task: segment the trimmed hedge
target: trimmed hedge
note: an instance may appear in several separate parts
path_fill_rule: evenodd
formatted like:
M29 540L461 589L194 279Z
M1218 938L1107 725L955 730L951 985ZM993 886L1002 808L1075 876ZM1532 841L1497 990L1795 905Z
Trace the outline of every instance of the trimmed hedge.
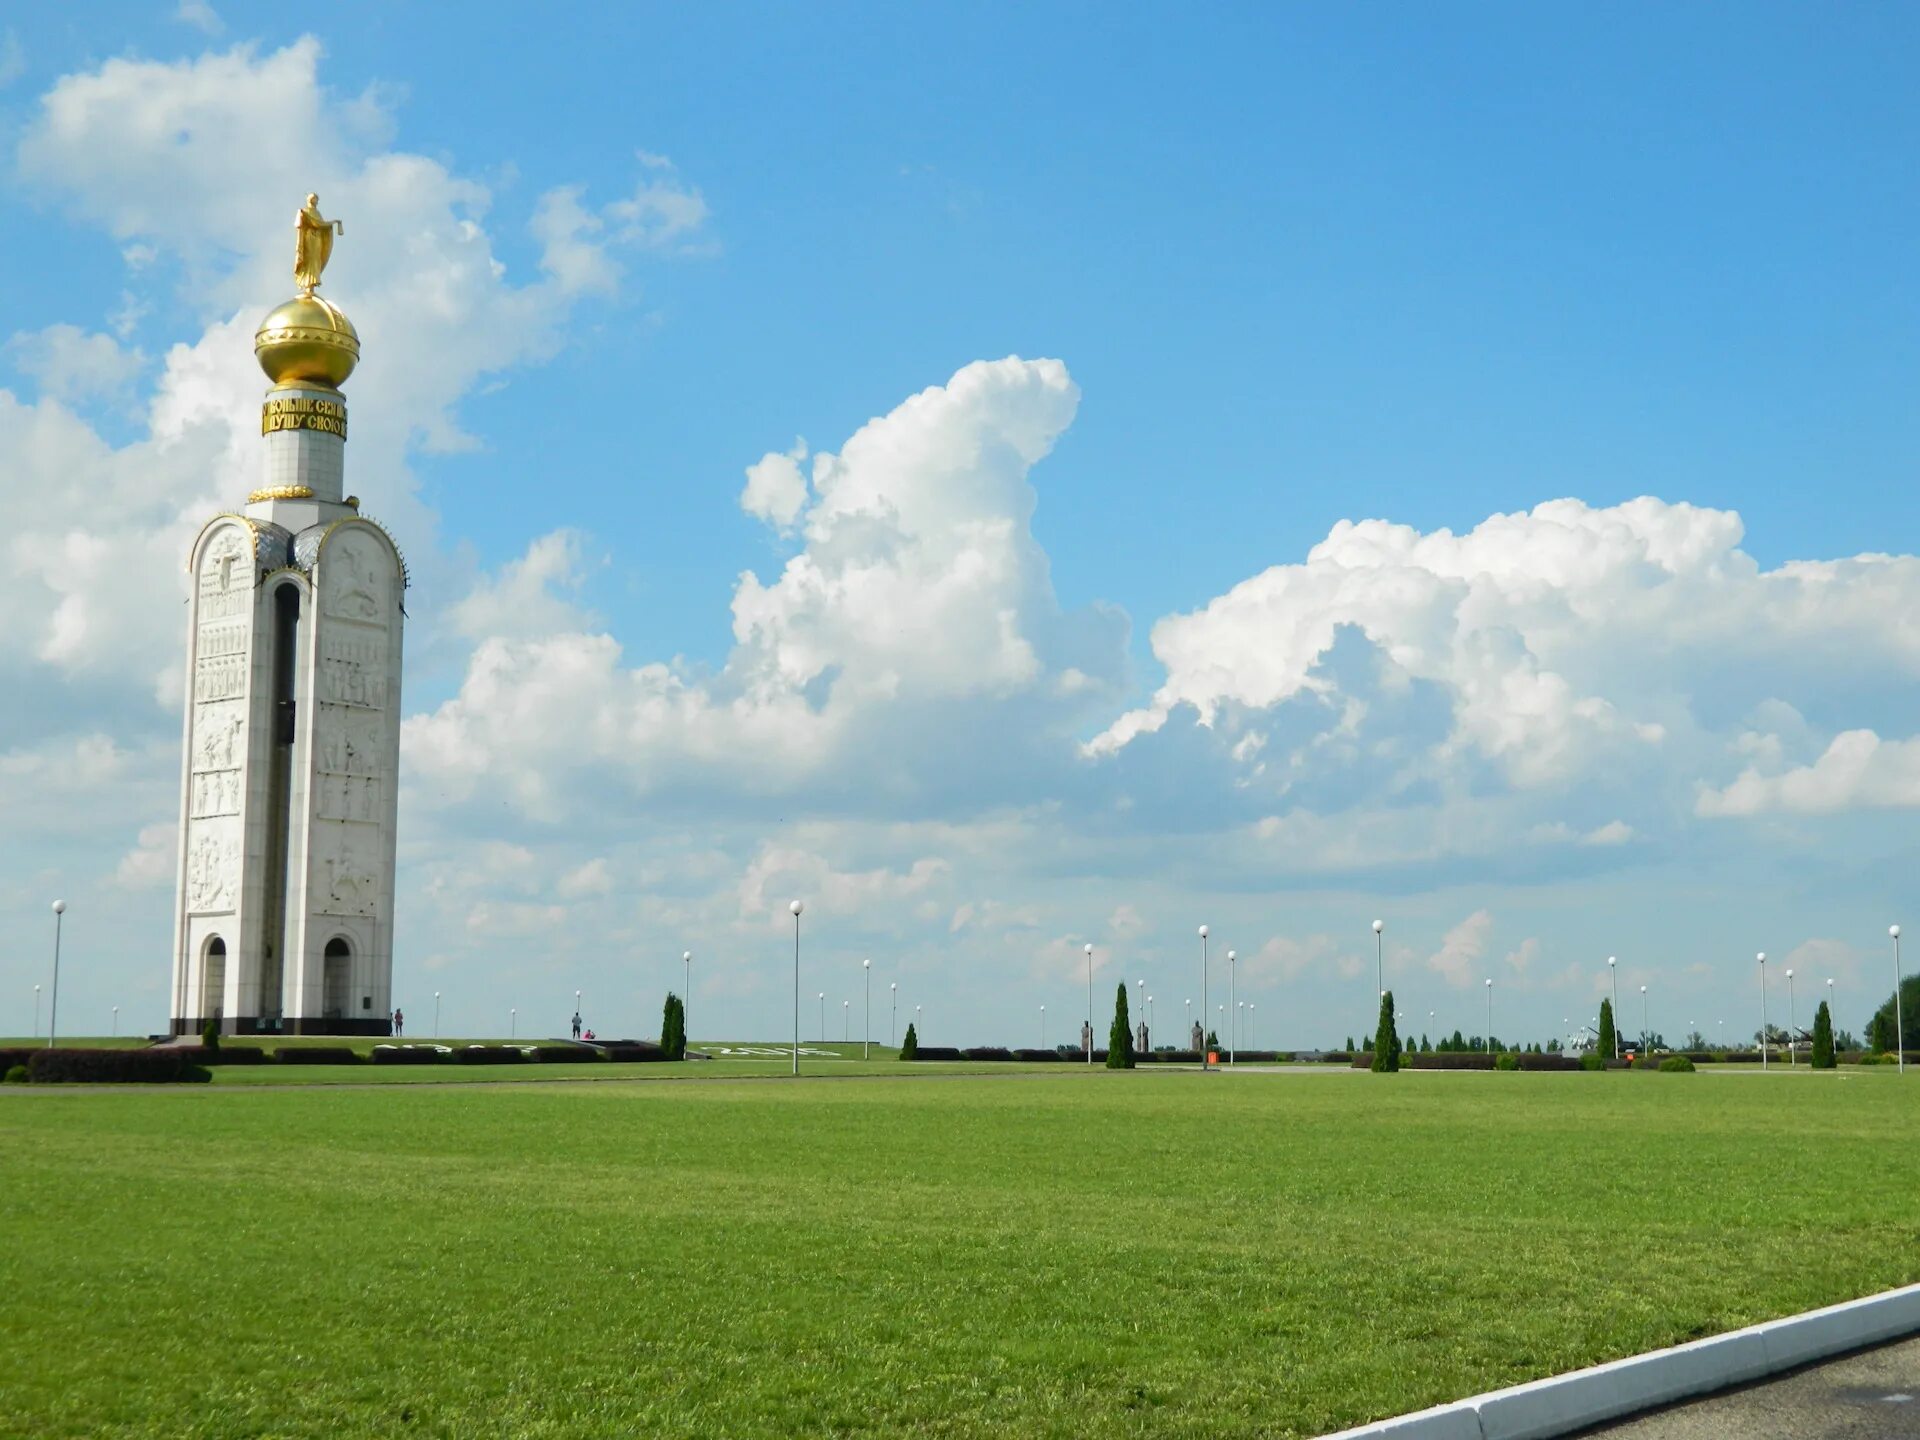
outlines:
M520 1048L513 1046L470 1045L456 1051L454 1057L459 1063L479 1065L492 1064L516 1064L527 1063L529 1056Z
M562 1045L540 1045L531 1048L530 1060L540 1063L578 1063L599 1061L603 1058L598 1050L588 1048Z
M156 1049L128 1050L98 1049L42 1049L33 1052L28 1062L29 1078L35 1083L205 1083L211 1079L210 1070L190 1062L178 1047Z
M255 1065L267 1063L270 1057L260 1047L223 1045L217 1048L205 1047L175 1047L193 1063L208 1066Z
M36 1050L32 1048L0 1048L0 1073L3 1073L17 1065L26 1066Z
M1580 1061L1575 1057L1561 1053L1522 1053L1519 1057L1519 1069L1523 1071L1577 1071L1581 1069Z
M964 1047L961 1052L962 1058L969 1061L1012 1061L1015 1057L1013 1053L1004 1047L990 1046Z
M1140 1059L1149 1059L1156 1063L1179 1064L1196 1064L1202 1062L1200 1052L1190 1050L1153 1051L1150 1055L1141 1055Z
M281 1064L329 1065L358 1065L364 1062L359 1053L348 1047L283 1047L274 1052L274 1059Z
M454 1058L449 1047L433 1045L390 1045L382 1044L374 1047L371 1053L372 1064L381 1065L420 1065L454 1063Z
M964 1058L961 1051L957 1047L931 1046L920 1044L914 1058L919 1061L958 1061Z
M607 1061L615 1063L641 1063L664 1062L669 1059L667 1052L653 1042L635 1041L607 1045L602 1048Z
M1020 1048L1013 1051L1013 1058L1023 1062L1059 1062L1062 1058L1059 1052L1053 1049Z

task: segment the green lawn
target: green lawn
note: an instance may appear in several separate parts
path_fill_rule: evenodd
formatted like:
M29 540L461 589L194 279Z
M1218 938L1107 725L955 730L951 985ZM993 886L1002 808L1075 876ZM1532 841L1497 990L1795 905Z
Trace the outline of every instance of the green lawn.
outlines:
M853 1081L654 1083L645 1072L716 1075L714 1069L644 1066L637 1082L339 1089L208 1087L163 1091L1 1090L0 1435L438 1435L1304 1435L1920 1279L1920 1095L1889 1072L1815 1076L1279 1073L1225 1077L1148 1070L1119 1076L1077 1067Z

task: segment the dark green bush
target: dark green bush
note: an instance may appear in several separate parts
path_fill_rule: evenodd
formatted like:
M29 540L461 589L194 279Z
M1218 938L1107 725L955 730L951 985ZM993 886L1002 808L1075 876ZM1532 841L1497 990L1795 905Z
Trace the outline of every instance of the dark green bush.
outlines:
M1619 1048L1617 1038L1613 1009L1611 999L1602 999L1599 1012L1598 1035L1595 1051L1608 1060L1615 1058Z
M964 1047L961 1052L962 1058L969 1061L1011 1061L1015 1059L1013 1052L1004 1047L985 1046L983 1047Z
M1403 1063L1409 1068L1427 1070L1492 1070L1496 1068L1496 1057L1484 1051L1467 1050L1459 1052L1438 1052L1408 1055Z
M15 1063L5 1070L4 1083L13 1084L28 1084L29 1076L27 1065Z
M909 1022L898 1058L903 1061L910 1061L920 1058L938 1058L930 1055L921 1056L915 1023Z
M1505 1052L1497 1055L1495 1069L1502 1071L1519 1071L1521 1067L1521 1055L1509 1052Z
M265 1051L256 1046L232 1046L212 1048L200 1047L174 1047L192 1063L209 1066L225 1066L254 1065L267 1063L269 1057Z
M17 1065L27 1065L36 1047L0 1048L0 1073L8 1070Z
M527 1063L529 1057L522 1049L512 1046L470 1045L456 1051L454 1057L459 1063L475 1065Z
M542 1045L531 1047L530 1060L541 1063L578 1063L599 1061L603 1058L598 1050L585 1046Z
M282 1064L332 1065L357 1065L363 1063L363 1058L359 1053L348 1047L317 1046L308 1047L283 1046L274 1052L273 1059Z
M901 1059L913 1059L921 1061L960 1061L963 1057L962 1052L954 1047L916 1045L913 1055L909 1055L903 1047Z
M1524 1071L1577 1071L1582 1068L1579 1060L1573 1056L1556 1052L1536 1052L1519 1057L1519 1068Z
M1579 1066L1581 1070L1595 1072L1605 1071L1608 1067L1608 1057L1597 1049L1583 1054L1579 1058Z
M394 1045L382 1044L374 1047L371 1053L371 1062L377 1065L424 1065L457 1063L449 1047L428 1044L414 1045Z
M176 1048L132 1050L98 1049L43 1049L34 1051L28 1063L29 1079L35 1083L203 1083L211 1079L210 1071L193 1063Z
M607 1061L617 1063L648 1063L665 1061L669 1058L659 1045L642 1041L631 1041L611 1044L602 1047Z
M1022 1062L1037 1063L1062 1061L1060 1051L1052 1049L1020 1048L1013 1051L1013 1058Z
M1659 1061L1658 1068L1659 1073L1694 1073L1696 1068L1692 1061L1683 1055L1671 1055Z

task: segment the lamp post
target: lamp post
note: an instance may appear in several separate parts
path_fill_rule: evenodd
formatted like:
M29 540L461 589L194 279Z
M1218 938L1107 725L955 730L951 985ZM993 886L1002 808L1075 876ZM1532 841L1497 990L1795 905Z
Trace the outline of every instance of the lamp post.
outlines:
M1376 939L1376 983L1374 999L1376 1006L1384 994L1383 963L1383 941L1384 921L1376 918L1372 923L1372 929Z
M1764 968L1766 957L1764 952L1759 952L1756 957L1759 969L1762 1015L1760 1038L1761 1064L1764 1072L1768 1065L1766 992Z
M1093 966L1094 946L1090 943L1086 943L1083 948L1087 963L1088 986L1086 1032L1086 1062L1090 1067L1093 1060Z
M870 1058L871 1018L871 958L862 961L865 996L865 1019L863 1025L863 1060Z
M434 1013L434 1038L438 1039L440 1035L440 1012L441 992L437 990L434 993L435 1008Z
M1145 996L1144 985L1144 979L1138 979L1136 983L1136 1003L1135 1010L1136 1022L1145 1018L1142 1002Z
M1192 1029L1192 1001L1188 997L1185 1001L1185 1028L1188 1040L1190 1040Z
M510 1039L517 1038L517 1007L510 1009Z
M683 952L684 981L682 1001L682 1010L683 1040L690 1034L687 1023L687 1001L690 995L691 982L690 977L690 967L692 956L690 949Z
M1493 1047L1493 980L1489 977L1485 979L1485 984L1488 1006L1488 1026L1487 1051L1491 1055Z
M1827 995L1827 1003L1829 1014L1829 1024L1831 1031L1834 1000L1834 980L1831 976L1826 979Z
M117 1019L119 1007L117 1005L112 1007L112 1027L110 1033L112 1037L117 1038Z
M843 1045L850 1040L850 999L843 999Z
M1237 988L1237 952L1230 948L1227 956L1229 963L1230 987L1229 1005L1236 1018L1228 1036L1229 1046L1229 1065L1236 1063L1237 1053L1237 1022L1238 1012L1236 996Z
M793 1049L791 1073L795 1076L800 1074L799 1011L800 936L800 918L804 909L803 902L797 899L791 902L788 908L794 922L794 956Z
M1609 968L1613 1016L1615 1025L1614 1054L1611 1058L1618 1059L1620 1055L1619 1040L1619 1010L1617 990L1617 957L1609 956L1607 962Z
M824 1045L825 1040L824 1025L824 992L818 992L819 1028L818 1032L820 1040Z
M890 982L890 1046L898 1047L897 1027L897 982Z
M1793 980L1794 972L1792 967L1788 967L1785 972L1789 990L1789 1020L1788 1035L1790 1068L1796 1064L1796 1022Z
M1904 1041L1902 1003L1902 971L1899 940L1902 929L1897 923L1889 927L1889 936L1894 941L1895 981L1893 1001L1896 1029L1897 1073L1904 1074Z
M33 1036L37 1038L39 1030L41 986L35 983L34 990L35 1006Z
M1153 1045L1154 1023L1153 1012L1154 998L1150 993L1147 997L1147 1018L1149 1046Z
M1235 1024L1236 1028L1235 1035L1236 1044L1239 1037L1244 1034L1246 1019L1244 1012L1246 1007L1246 1002L1236 1002L1235 1011Z
M922 1007L917 1004L914 1008L916 1038L920 1033L920 1019Z
M1248 1002L1248 1029L1249 1049L1258 1050L1257 1029L1256 1002Z
M1643 983L1640 988L1643 1005L1643 1022L1641 1047L1642 1053L1651 1053L1650 1038L1650 1029L1648 1021L1648 987Z
M54 1047L57 1030L57 1012L62 920L66 906L64 900L56 899L51 906L56 918L56 933L53 957L53 970L49 1025L49 1049ZM1896 986L1896 1009L1898 1002L1898 991Z
M1201 943L1202 1004L1201 1009L1203 1029L1204 1031L1204 1017L1208 1002L1208 980L1207 941L1209 934L1209 927L1205 924L1198 926L1198 933ZM1201 1047L1203 1071L1211 1070L1210 1052L1203 1032Z
M1042 1003L1039 1007L1040 1027L1040 1047L1043 1051L1046 1047L1046 1005Z

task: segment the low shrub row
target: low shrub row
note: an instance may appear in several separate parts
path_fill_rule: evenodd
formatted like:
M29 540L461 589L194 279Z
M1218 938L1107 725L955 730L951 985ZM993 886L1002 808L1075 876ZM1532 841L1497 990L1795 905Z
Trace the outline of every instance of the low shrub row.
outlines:
M1019 1061L1032 1063L1059 1062L1064 1058L1059 1051L1054 1049L1018 1048L1012 1052L1013 1058Z
M589 1048L561 1045L542 1045L530 1047L530 1058L537 1063L573 1063L594 1062L601 1059L600 1052Z
M602 1049L607 1061L615 1063L638 1063L663 1062L669 1058L667 1052L659 1045L651 1042L638 1041L606 1045Z
M268 1063L271 1058L266 1051L256 1046L234 1046L222 1045L217 1047L197 1046L173 1047L193 1063L205 1066L227 1066L256 1065Z
M4 1075L16 1066L25 1067L36 1050L29 1048L0 1048L0 1075Z
M456 1051L453 1057L460 1063L470 1065L522 1064L529 1062L527 1052L516 1046L469 1045Z
M394 1045L382 1044L374 1047L370 1056L372 1063L379 1065L421 1065L453 1063L453 1054L450 1047L429 1044L413 1045Z
M966 1047L961 1050L961 1058L970 1061L1011 1061L1015 1059L1014 1053L1004 1047L992 1046L982 1046L978 1047Z
M961 1050L955 1047L931 1046L920 1044L917 1049L914 1059L921 1061L960 1061L963 1057Z
M203 1083L211 1079L210 1070L191 1061L181 1048L124 1050L114 1049L55 1049L34 1050L25 1064L32 1083L130 1083L134 1084Z

